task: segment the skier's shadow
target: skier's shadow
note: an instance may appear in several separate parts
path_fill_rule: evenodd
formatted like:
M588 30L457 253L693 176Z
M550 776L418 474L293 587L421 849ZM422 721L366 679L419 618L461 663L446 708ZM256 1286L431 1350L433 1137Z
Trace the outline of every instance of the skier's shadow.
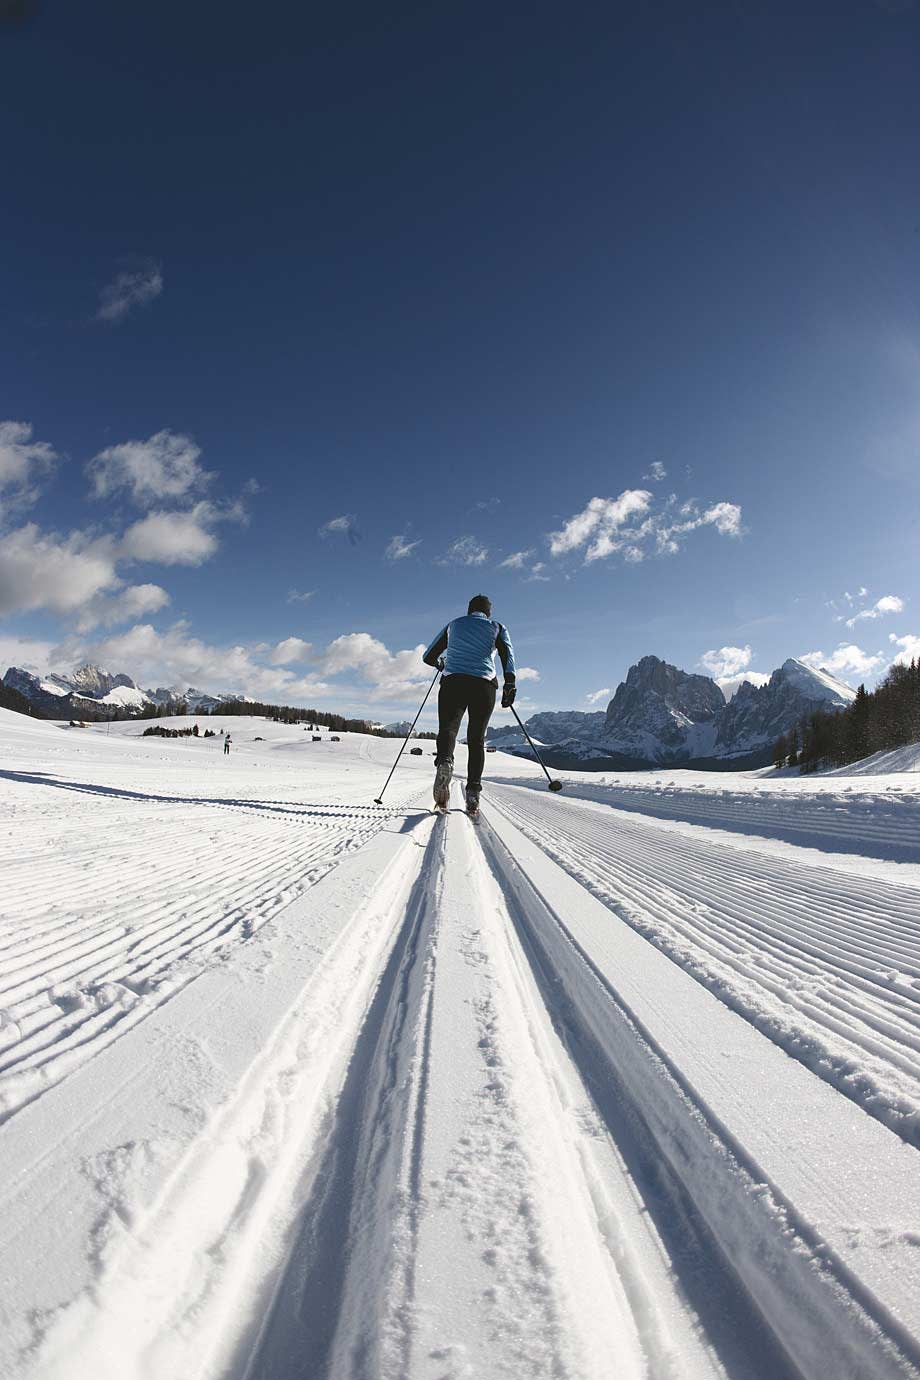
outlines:
M265 802L233 797L196 797L142 792L129 789L70 780L49 773L37 772L31 773L9 769L0 769L0 778L21 784L35 784L78 793L146 803L235 807L268 813L317 818L331 823L346 817L354 817L355 813L367 811L366 818L373 819L376 814L375 805L337 801L327 803L318 801L292 802ZM407 831L420 819L426 816L427 812L407 816L403 831Z

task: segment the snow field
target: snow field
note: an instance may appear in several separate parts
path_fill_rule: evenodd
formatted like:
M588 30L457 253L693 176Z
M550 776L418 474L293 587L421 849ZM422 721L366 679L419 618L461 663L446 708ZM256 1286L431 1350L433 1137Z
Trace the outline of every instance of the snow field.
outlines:
M3 884L0 909L0 1118L41 1093L254 933L352 850L360 847L379 830L385 816L368 800L364 771L350 787L347 772L366 760L368 740L360 738L329 763L336 775L337 804L316 803L300 778L279 796L275 779L253 784L251 767L240 772L235 755L222 760L220 740L136 740L138 724L112 725L122 732L108 737L103 729L63 732L52 725L24 720L25 763L5 768L8 829L0 847ZM249 720L244 730L230 718L231 731L251 739L276 727ZM32 768L36 735L50 760ZM281 748L303 752L303 746L288 728ZM67 771L54 770L63 747L72 749ZM328 774L310 782L328 801Z
M456 807L445 820L430 816L431 757L404 758L382 809L371 806L399 744L351 735L338 745L256 719L198 721L231 728L234 752L223 759L219 741L138 739L138 724L72 731L0 713L0 787L10 830L2 835L0 1061L0 1369L7 1380L458 1380L462 1377L681 1380L887 1380L920 1375L920 1185L917 1162L920 867L882 858L886 834L859 836L845 810L846 855L828 834L800 832L822 851L777 841L769 810L833 809L842 785L771 781L763 809L756 775L730 777L731 797L755 801L742 832L611 807L604 780L582 779L583 799L547 795L526 761L511 784L488 783L478 827ZM895 792L855 787L871 817L916 811L902 776Z

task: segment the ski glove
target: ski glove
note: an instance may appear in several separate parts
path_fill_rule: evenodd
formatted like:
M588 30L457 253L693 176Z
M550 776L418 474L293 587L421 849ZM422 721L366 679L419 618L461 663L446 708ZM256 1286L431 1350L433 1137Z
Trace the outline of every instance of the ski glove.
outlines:
M514 683L505 682L502 692L501 703L501 708L508 708L512 706L514 702L516 694L516 687Z

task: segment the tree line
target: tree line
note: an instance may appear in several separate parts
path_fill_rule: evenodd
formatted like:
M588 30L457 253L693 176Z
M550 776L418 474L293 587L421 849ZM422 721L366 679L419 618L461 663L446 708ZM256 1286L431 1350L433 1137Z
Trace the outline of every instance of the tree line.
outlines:
M362 719L353 719L335 713L308 708L275 705L256 701L224 701L209 710L196 709L191 712L212 717L259 717L290 726L301 724L310 727L324 727L333 732L356 732L385 738L402 737L402 733L395 733ZM191 711L185 701L171 704L147 706L139 717L149 718L185 715ZM434 733L418 733L419 738L435 738Z
M914 659L908 664L894 664L876 690L869 692L861 684L851 705L840 711L814 710L775 742L772 763L777 767L798 766L801 772L812 772L824 767L845 765L881 751L887 751L920 740L920 659Z

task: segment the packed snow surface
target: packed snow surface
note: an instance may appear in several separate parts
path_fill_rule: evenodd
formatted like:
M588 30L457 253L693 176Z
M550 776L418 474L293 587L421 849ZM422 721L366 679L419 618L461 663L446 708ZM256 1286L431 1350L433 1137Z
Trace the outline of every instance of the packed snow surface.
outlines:
M430 815L431 756L404 756L380 807L373 804L400 744L358 735L314 734L254 718L174 718L160 725L229 731L231 739L141 737L143 723L71 728L0 711L3 836L0 949L0 1373L8 1380L457 1380L468 1377L679 1380L881 1380L920 1373L920 751L905 749L826 777L676 772L573 775L551 796L535 763L490 755L480 824L465 818L458 786L447 818Z

